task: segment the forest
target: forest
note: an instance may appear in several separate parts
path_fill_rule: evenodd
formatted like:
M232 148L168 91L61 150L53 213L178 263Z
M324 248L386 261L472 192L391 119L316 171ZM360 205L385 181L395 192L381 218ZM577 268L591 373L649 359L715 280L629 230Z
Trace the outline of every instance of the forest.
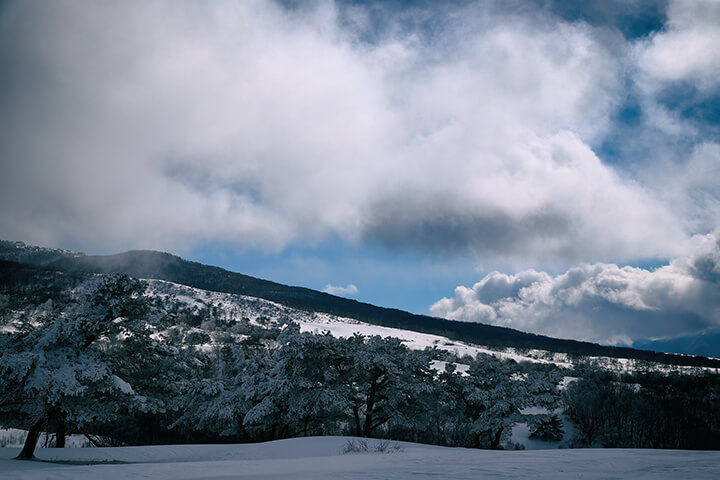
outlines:
M587 446L709 449L720 447L720 378L710 374L670 376L651 373L619 374L603 371L581 363L569 370L555 365L501 360L492 356L462 357L439 349L411 350L400 339L358 335L341 339L322 332L304 332L288 318L262 318L258 321L229 317L221 311L191 309L174 299L148 295L145 282L123 275L101 275L19 269L4 276L0 292L0 426L30 431L20 457L31 458L40 432L55 432L56 446L61 447L66 434L84 434L95 444L126 445L253 442L312 435L348 435L477 448L521 448L508 441L513 424L526 423L537 438L562 439L561 411L574 423L576 435L566 446Z

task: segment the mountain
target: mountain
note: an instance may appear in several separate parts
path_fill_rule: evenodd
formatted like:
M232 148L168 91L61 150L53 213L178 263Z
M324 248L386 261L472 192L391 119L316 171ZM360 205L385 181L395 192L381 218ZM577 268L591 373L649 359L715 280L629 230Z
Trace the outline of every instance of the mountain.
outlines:
M114 255L86 255L75 252L28 246L21 242L0 241L0 259L17 262L44 266L71 272L121 273L140 278L164 280L205 290L256 297L308 312L318 312L353 319L370 324L437 335L464 342L493 347L508 347L524 349L536 349L582 356L598 356L635 359L675 365L692 366L720 367L720 359L672 354L622 347L605 346L586 342L562 339L527 333L508 328L475 323L462 322L415 314L395 309L380 307L301 287L289 286L186 260L171 254L154 251L131 251ZM8 262L1 262L0 269L13 268Z
M718 345L720 345L720 329L716 329L697 335L693 335L661 340L639 340L635 342L632 347L642 349L660 351L674 353L683 353L701 356L712 356L716 355Z

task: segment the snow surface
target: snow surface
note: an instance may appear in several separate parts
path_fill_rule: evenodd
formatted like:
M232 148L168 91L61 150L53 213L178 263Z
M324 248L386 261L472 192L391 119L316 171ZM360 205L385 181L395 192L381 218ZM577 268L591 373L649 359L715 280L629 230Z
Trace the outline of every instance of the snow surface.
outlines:
M44 461L22 461L12 459L20 450L0 447L0 477L6 480L23 479L94 479L113 480L123 478L188 479L241 479L246 478L314 480L321 479L406 479L449 478L454 480L471 479L597 479L624 478L656 480L690 478L695 480L716 479L720 470L720 452L655 450L594 449L526 451L495 451L440 447L400 442L402 450L382 453L373 450L382 441L368 440L369 452L342 454L350 437L312 437L255 444L233 445L192 445L75 449L38 449L36 456Z

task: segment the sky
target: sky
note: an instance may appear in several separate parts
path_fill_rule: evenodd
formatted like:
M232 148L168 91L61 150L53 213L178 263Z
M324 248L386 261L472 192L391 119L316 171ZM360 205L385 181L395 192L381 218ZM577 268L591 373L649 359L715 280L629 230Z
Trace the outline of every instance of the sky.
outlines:
M0 238L103 255L133 249L154 249L283 283L308 287L380 305L470 322L482 322L560 337L623 345L649 341L716 335L720 332L720 47L720 2L711 0L628 1L329 1L8 1L0 6Z

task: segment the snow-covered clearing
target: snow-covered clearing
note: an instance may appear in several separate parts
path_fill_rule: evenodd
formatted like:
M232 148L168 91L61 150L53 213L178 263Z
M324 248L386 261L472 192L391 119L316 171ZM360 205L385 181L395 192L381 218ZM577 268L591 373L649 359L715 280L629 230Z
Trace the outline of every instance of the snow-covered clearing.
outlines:
M522 478L545 479L597 479L620 478L645 479L716 479L720 468L720 452L598 449L525 451L492 451L428 446L401 442L402 450L383 453L373 451L379 440L368 440L370 453L341 453L349 439L341 437L313 437L243 445L194 445L75 449L38 449L36 456L46 461L22 461L11 459L18 453L18 449L0 448L0 477L4 479L98 479L111 480L123 478L188 479L241 479L245 478L282 479L424 479L429 478L474 479L515 479ZM63 461L67 463L51 463L46 460Z

